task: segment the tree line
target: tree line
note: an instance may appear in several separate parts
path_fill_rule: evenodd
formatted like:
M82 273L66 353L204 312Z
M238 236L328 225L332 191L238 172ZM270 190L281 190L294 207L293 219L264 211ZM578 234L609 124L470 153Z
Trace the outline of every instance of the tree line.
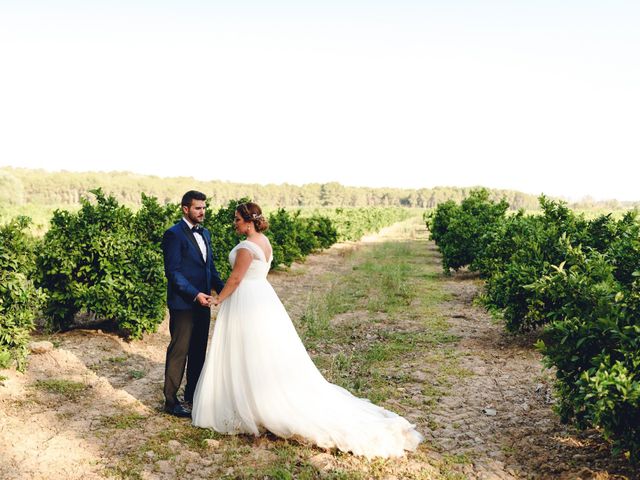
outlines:
M447 200L462 201L474 188L449 186L415 189L355 187L344 186L336 182L295 185L285 183L276 185L245 184L220 181L203 181L188 177L164 178L127 172L53 172L32 169L1 167L0 172L0 207L27 205L31 204L64 206L69 205L79 206L81 199L89 196L90 190L99 187L127 206L141 206L140 191L156 198L163 204L177 202L185 191L195 189L207 193L212 205L222 206L235 199L247 196L252 198L263 207L337 207L396 206L420 208L433 208ZM490 197L497 200L504 198L512 209L538 210L537 196L516 191L515 190L490 190ZM597 202L587 199L581 204L573 204L577 208L589 208L600 207L614 210L634 206L629 202Z

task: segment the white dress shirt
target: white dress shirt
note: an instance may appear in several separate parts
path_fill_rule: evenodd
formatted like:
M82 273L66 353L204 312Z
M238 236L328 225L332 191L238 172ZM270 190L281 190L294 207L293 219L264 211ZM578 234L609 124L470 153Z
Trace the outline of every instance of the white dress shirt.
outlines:
M194 232L192 232L200 249L203 259L206 263L206 258L207 250L204 238L202 234L198 234ZM184 216L183 220L189 227L191 230L194 225L189 222Z

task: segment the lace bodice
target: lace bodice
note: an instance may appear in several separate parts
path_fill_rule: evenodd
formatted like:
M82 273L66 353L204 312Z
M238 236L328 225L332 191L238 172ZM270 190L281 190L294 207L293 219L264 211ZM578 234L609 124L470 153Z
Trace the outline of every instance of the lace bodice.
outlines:
M235 262L238 250L242 248L249 250L252 254L253 260L249 268L244 277L244 279L265 279L270 269L273 255L268 259L265 258L264 250L254 242L247 240L243 240L230 251L229 256L229 261L232 267Z

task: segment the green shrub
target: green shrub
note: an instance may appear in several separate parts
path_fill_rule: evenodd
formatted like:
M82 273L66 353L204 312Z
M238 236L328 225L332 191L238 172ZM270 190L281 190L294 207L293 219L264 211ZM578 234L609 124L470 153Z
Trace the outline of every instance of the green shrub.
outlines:
M310 217L302 218L304 231L308 233L314 240L308 242L309 246L302 248L303 252L311 253L317 250L325 249L330 247L337 242L338 236L337 230L330 219L328 217L316 214Z
M339 208L322 210L321 214L329 219L335 227L337 234L337 241L358 241L365 235L376 232L383 228L392 224L406 219L413 215L411 211L405 208L397 207L368 207L346 208Z
M281 208L269 215L268 219L270 227L268 231L266 232L270 240L273 251L273 266L284 265L289 266L295 261L305 258L301 246L301 237L306 236L302 223L299 218L299 212L292 214Z
M35 287L32 279L35 271L35 261L36 253L39 248L39 241L26 232L30 221L27 217L18 217L7 224L0 226L0 368L7 368L14 360L19 370L24 369L28 351L27 346L30 333L34 327L34 321L40 310L44 297L43 293Z
M517 213L505 216L502 221L497 223L493 229L483 234L483 249L477 252L471 265L471 269L480 273L482 277L489 278L503 270L519 247L524 242L529 239L537 227L534 217L526 216L523 211L518 211Z
M557 376L556 389L559 394L557 410L564 421L573 421L581 428L594 427L602 428L605 435L612 440L617 450L628 450L635 461L640 459L640 282L636 281L628 287L615 280L612 266L606 262L604 255L594 251L584 253L579 251L572 254L571 267L558 267L554 273L543 278L532 287L538 294L546 299L546 303L540 303L549 311L548 318L553 320L546 326L544 341L539 343L546 365L555 367Z
M616 224L616 235L603 250L607 256L608 260L614 267L614 275L617 280L623 284L630 285L635 278L634 274L640 267L640 224L637 211L630 211Z
M143 196L143 207L135 214L127 208L118 204L113 196L106 197L100 189L93 191L96 197L95 205L83 198L81 208L76 214L58 210L54 214L49 231L45 234L43 247L38 260L41 287L48 293L46 312L54 327L64 329L71 326L78 312L93 314L98 318L115 323L120 331L128 337L139 338L145 332L153 331L164 318L166 281L163 270L163 261L159 243L162 233L169 225L174 215L170 208L161 208L155 199Z
M425 223L430 233L430 239L434 241L439 246L444 240L452 219L459 214L460 208L454 200L448 200L448 201L438 204L435 210L426 215Z
M472 264L484 249L492 231L498 228L505 215L508 205L505 199L497 203L489 199L489 192L485 189L471 191L469 196L462 201L459 208L448 202L438 207L428 222L432 237L437 240L438 247L442 254L443 267L445 271L456 270Z
M477 267L486 277L485 292L482 298L489 309L501 310L507 330L514 332L531 330L547 322L544 318L529 314L530 307L535 300L529 286L545 275L552 271L552 265L559 265L566 260L567 246L589 240L588 223L582 216L575 215L563 202L551 201L542 196L540 202L543 214L534 216L517 215L509 217L494 229L492 235L485 237L486 242L483 250L477 256Z

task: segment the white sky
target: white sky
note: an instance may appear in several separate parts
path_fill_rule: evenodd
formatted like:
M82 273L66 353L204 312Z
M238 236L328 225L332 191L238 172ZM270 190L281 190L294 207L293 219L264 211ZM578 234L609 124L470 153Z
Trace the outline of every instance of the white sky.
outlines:
M0 0L0 164L54 170L125 170L162 176L182 175L247 183L303 183L337 181L345 185L408 188L479 185L578 198L588 195L598 199L640 200L640 1L455 0L423 1L233 1L65 1Z

